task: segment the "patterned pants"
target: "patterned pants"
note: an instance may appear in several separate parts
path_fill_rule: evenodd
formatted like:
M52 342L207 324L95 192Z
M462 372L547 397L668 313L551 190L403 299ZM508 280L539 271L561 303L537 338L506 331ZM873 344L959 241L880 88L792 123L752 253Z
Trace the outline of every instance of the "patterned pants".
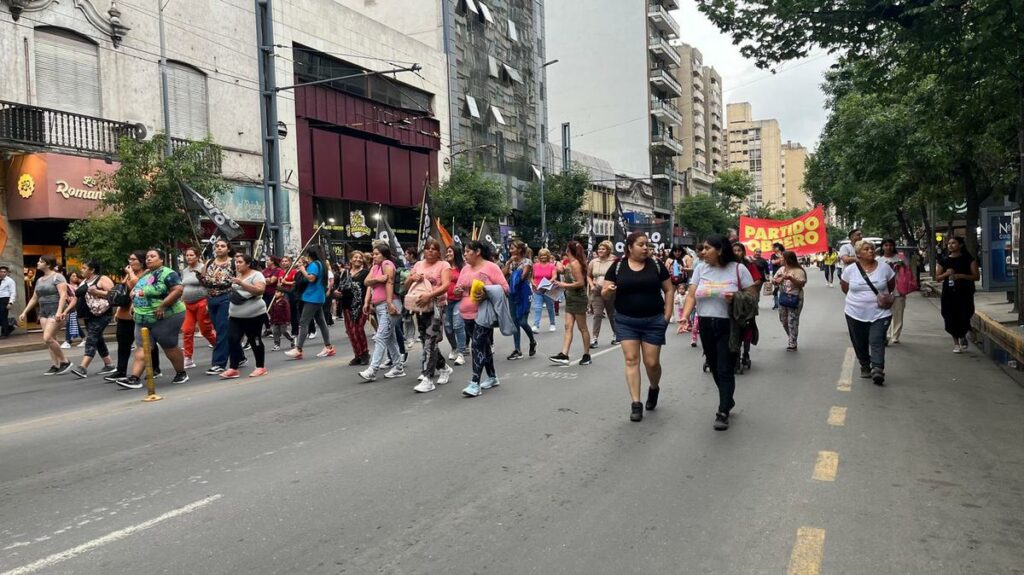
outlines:
M354 356L358 358L368 354L368 343L365 331L365 325L369 315L360 312L358 320L353 318L353 311L346 307L342 312L347 335L350 341L353 350Z
M423 345L423 350L421 358L421 373L425 376L434 379L437 369L444 369L446 365L444 356L439 349L439 344L443 336L443 314L430 311L414 315L419 331L419 337Z
M779 317L783 327L788 337L788 348L796 348L799 328L799 321L803 303L803 298L801 298L798 308L789 308L782 306L779 307Z
M478 325L472 320L466 320L467 329L472 335L472 365L473 369L472 382L479 382L481 374L485 371L489 377L496 377L492 347L493 343L493 328Z
M73 311L68 314L66 322L66 341L70 343L71 341L80 337L80 331L77 312Z

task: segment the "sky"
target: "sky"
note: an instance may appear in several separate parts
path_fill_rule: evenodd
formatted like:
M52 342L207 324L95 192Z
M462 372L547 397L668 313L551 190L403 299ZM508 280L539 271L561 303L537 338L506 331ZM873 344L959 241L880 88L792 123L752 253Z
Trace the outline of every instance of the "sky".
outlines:
M825 98L820 88L824 73L834 61L834 57L822 52L813 53L805 59L787 62L778 67L778 72L773 75L770 71L758 69L753 62L744 58L732 43L731 37L719 31L698 9L695 0L680 0L680 9L672 13L681 26L680 40L699 49L703 56L704 65L714 67L722 77L724 103L751 102L754 119L776 118L780 124L783 142L791 140L814 150L827 117L824 107Z

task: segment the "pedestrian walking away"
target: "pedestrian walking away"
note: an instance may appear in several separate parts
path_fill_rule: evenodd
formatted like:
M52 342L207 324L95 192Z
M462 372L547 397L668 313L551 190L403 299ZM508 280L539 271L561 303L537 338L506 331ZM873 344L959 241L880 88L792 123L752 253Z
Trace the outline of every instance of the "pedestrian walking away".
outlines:
M675 287L668 269L650 256L649 240L643 232L632 232L626 239L625 247L626 255L608 269L602 283L603 297L614 305L617 322L617 333L625 360L625 378L631 401L630 421L642 421L644 408L648 411L656 409L659 399L662 370L660 359L661 348L666 344L665 333L673 312ZM641 403L641 360L647 374L649 386L646 404Z
M184 383L190 380L185 370L183 351L179 346L180 333L185 313L185 304L181 300L183 289L180 276L177 272L165 266L165 255L162 250L150 249L144 253L146 271L136 280L130 294L135 325L135 337L136 351L130 375L115 381L119 386L132 389L141 388L143 384L141 380L145 367L144 347L141 332L142 327L148 328L153 348L160 347L176 372L171 383Z
M232 279L235 274L233 254L227 241L220 239L214 243L214 258L206 264L204 273L199 277L201 285L208 289L207 307L209 315L213 324L215 334L223 335L229 333L229 319L230 293L232 289ZM227 337L221 337L216 339L211 361L211 367L206 371L206 375L218 375L227 369L229 358L229 341Z
M299 360L303 358L303 348L309 334L309 326L314 320L320 331L324 347L316 357L330 357L336 354L335 348L331 344L330 335L324 315L324 307L327 291L327 270L324 258L319 246L314 245L307 248L305 258L300 258L297 268L296 289L300 292L301 312L299 320L299 334L294 348L284 354L291 359Z
M87 378L88 368L98 353L104 366L97 373L103 377L117 372L104 338L104 331L111 321L113 312L108 297L115 284L110 278L100 274L101 264L96 261L89 261L80 267L83 279L76 291L78 315L85 323L84 353L79 365L71 370L72 374L80 378Z
M62 375L71 371L72 365L66 358L56 337L60 327L66 319L68 311L67 307L70 300L67 283L63 275L56 271L57 266L56 259L48 255L40 256L37 264L36 281L33 293L19 317L19 324L25 325L29 311L36 309L39 323L42 328L42 338L51 358L51 366L43 375Z
M967 336L971 328L970 323L975 311L974 299L975 285L979 278L979 269L977 261L966 249L963 238L953 236L947 243L948 255L940 260L936 268L936 281L942 282L941 303L941 311L945 326L945 331L954 338L954 353L962 353L968 346Z
M369 365L370 358L365 326L368 315L363 313L364 293L365 288L364 283L369 271L366 262L366 257L361 251L353 251L349 256L349 267L340 274L336 291L339 308L353 352L353 359L349 362L349 366Z
M67 278L67 288L68 300L65 309L68 310L65 325L65 340L61 347L63 349L70 349L73 345L75 341L81 337L79 321L79 316L77 312L78 302L76 294L77 290L81 283L81 277L78 272L72 271Z
M446 336L452 349L447 357L457 366L464 365L465 361L467 336L465 324L460 312L460 305L461 297L455 296L455 289L461 271L465 264L461 245L456 244L446 248L446 260L451 267L451 279L447 295L448 302L445 308L445 328Z
M783 253L785 249L782 243L773 243L773 251L769 260L770 278L773 278L776 272L783 267ZM777 310L779 307L779 287L773 283L772 286L773 303L772 310Z
M561 289L565 296L565 326L561 352L549 358L551 362L560 365L568 365L570 361L569 353L573 339L573 328L579 329L583 351L578 365L591 365L590 346L591 340L586 318L587 306L586 264L582 243L571 239L566 246L565 255L568 260L568 264L558 264L558 279L553 282L556 287Z
M807 275L793 251L784 251L783 256L783 265L775 274L772 281L779 289L779 318L784 330L788 337L787 351L797 351L800 317L804 304L804 287L807 282Z
M400 307L395 288L395 276L397 272L389 246L383 242L377 242L372 251L372 262L364 284L367 289L364 298L363 314L373 314L376 319L376 331L373 337L374 345L368 368L358 373L360 377L366 381L374 381L387 353L391 357L392 365L389 371L384 374L387 378L405 377L403 351L399 347L396 335L396 324L401 321Z
M496 374L493 357L493 325L480 325L476 321L480 304L487 296L486 292L487 286L499 286L507 295L509 286L501 270L492 260L491 246L487 242L473 241L466 245L464 253L466 264L461 272L455 290L455 295L461 297L460 311L472 340L472 376L463 392L465 397L479 397L483 391L498 386L500 382ZM486 371L487 378L482 380L482 375Z
M206 264L201 260L198 249L194 247L188 247L184 252L185 264L181 274L184 289L182 298L186 307L182 331L185 368L189 369L197 367L193 360L194 354L194 335L197 327L210 346L216 346L217 336L209 314L207 301L209 294L208 289L203 285L201 280L206 270Z
M840 280L841 289L846 295L844 308L851 342L860 366L861 378L871 378L876 385L883 386L885 379L885 360L886 336L891 320L892 293L895 288L895 273L891 267L877 261L874 243L868 240L860 240L854 245L857 261L844 267Z
M247 254L236 254L235 259L236 274L232 279L232 291L229 296L229 368L220 374L221 379L234 379L240 376L239 368L245 356L242 347L242 337L246 339L254 355L255 369L248 377L258 377L268 374L265 365L265 350L262 335L267 309L266 304L262 297L266 289L266 278L253 268L255 260Z
M441 256L441 244L433 238L427 238L424 242L422 258L415 263L406 281L407 287L405 306L413 315L417 324L422 345L420 380L413 390L420 393L426 393L434 390L436 385L447 384L454 369L446 364L445 358L439 347L440 343L443 338L443 310L447 300L447 294L451 281L450 265Z
M610 241L605 240L598 245L596 257L591 260L587 267L587 277L590 294L589 307L593 314L593 323L590 349L598 347L603 321L606 315L612 332L611 345L615 345L619 343L616 330L615 317L616 310L611 299L606 299L603 289L605 279L609 269L615 264L616 259L613 255L613 247Z
M270 309L276 298L280 297L278 289L285 274L285 270L281 268L281 259L275 256L267 257L265 266L262 271L266 285L263 296L262 296L267 309ZM270 320L270 315L269 313L264 316L265 328L263 334L264 338L272 334L272 324Z
M554 281L557 265L553 260L550 252L547 248L543 248L538 251L537 261L532 267L533 284L534 288L533 304L534 308L533 331L537 334L540 330L542 312L546 308L550 324L549 331L556 332L555 319L555 300L547 295L547 287Z
M521 348L521 334L525 332L529 341L529 348L528 353L531 358L536 354L537 344L533 331L530 326L529 317L532 301L532 275L533 267L529 248L523 241L515 240L510 244L509 251L510 257L502 270L510 287L510 305L512 317L517 328L513 337L514 349L507 359L516 360L524 357Z
M903 328L903 321L906 304L906 295L917 289L915 274L911 269L906 256L897 251L895 239L885 239L882 243L882 250L881 261L889 265L896 274L896 283L892 308L892 318L887 334L887 343L894 344L899 344Z
M695 266L685 303L684 316L681 328L689 327L687 318L690 312L695 309L699 318L700 337L709 368L719 391L719 401L714 424L716 430L728 430L730 412L735 406L735 368L738 349L733 351L730 344L734 321L740 321L736 311L737 307L747 308L752 306L756 313L756 296L753 280L746 267L738 263L730 241L725 236L714 234L704 241L703 264Z
M827 251L824 255L822 261L822 267L824 274L827 287L833 287L836 273L836 267L839 256L834 247L829 246Z

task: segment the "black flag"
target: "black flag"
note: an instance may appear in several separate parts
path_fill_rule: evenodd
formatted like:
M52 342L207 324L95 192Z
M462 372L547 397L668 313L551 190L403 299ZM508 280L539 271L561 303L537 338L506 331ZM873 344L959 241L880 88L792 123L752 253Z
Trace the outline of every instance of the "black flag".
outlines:
M222 237L228 240L233 239L243 233L242 228L233 220L211 202L200 194L190 186L183 182L179 182L179 186L181 190L186 203L186 208L195 210L203 213L207 218L213 222Z
M417 253L421 255L426 241L431 236L432 228L432 219L431 214L429 181L425 182L420 215L420 226L417 244Z
M478 234L479 241L485 242L491 246L494 254L500 253L501 249L501 245L500 241L495 241L495 238L486 221L487 220L483 220L480 227Z

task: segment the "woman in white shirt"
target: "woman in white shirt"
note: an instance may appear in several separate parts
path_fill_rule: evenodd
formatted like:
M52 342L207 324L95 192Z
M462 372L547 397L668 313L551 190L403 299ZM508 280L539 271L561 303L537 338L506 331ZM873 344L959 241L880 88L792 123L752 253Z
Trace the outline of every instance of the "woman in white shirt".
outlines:
M856 262L845 267L840 278L841 288L845 295L845 313L851 342L861 367L861 378L871 378L876 385L884 385L884 377L886 337L891 320L892 293L895 288L895 273L889 265L881 265L876 256L874 243L868 240L860 240L855 244Z

